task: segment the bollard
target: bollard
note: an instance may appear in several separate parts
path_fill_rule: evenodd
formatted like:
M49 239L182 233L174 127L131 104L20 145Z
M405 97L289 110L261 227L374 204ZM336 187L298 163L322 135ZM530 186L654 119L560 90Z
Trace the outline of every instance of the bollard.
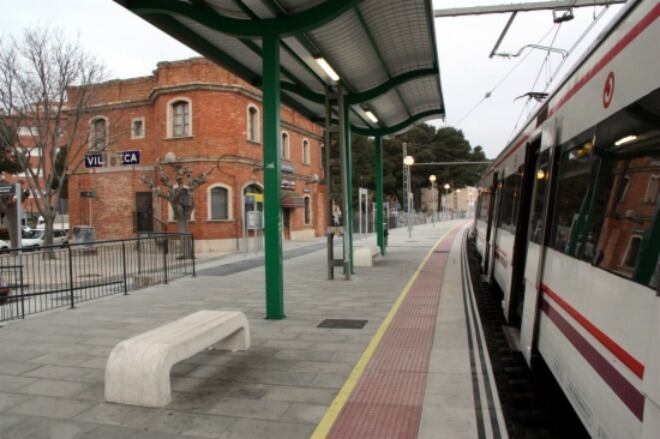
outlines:
M67 245L68 256L69 268L69 278L70 300L70 309L74 309L75 307L74 291L73 282L73 259L70 245Z
M191 243L191 247L192 255L191 254L192 260L192 277L196 277L196 266L195 257L196 259L195 252L195 244L194 235L190 234Z
M128 295L127 280L127 275L126 256L126 252L125 243L126 242L122 241L122 258L123 270L124 290L124 295Z
M165 234L165 237L163 241L163 266L164 284L168 284L167 262L167 257L168 243L167 234Z

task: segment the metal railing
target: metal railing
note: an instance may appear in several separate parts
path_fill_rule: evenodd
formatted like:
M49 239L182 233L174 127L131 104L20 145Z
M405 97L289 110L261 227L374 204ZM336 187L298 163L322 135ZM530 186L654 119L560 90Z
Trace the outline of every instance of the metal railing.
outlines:
M194 239L190 234L163 234L146 235L126 240L98 241L90 243L31 248L0 254L0 321L22 318L28 315L63 307L74 308L77 303L115 294L126 294L130 291L156 284L165 283L189 275L195 276Z

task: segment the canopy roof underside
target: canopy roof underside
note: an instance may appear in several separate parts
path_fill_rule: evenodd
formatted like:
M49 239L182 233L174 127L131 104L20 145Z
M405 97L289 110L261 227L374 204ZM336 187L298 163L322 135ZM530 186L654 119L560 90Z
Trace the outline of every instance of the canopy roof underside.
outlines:
M300 21L308 19L310 11L335 8L340 12L320 14L323 18L291 32L276 32L280 39L282 102L318 122L323 122L325 115L324 96L327 85L334 84L314 59L323 57L338 74L351 104L350 120L354 130L366 134L389 133L402 130L411 123L425 119L443 117L445 111L441 88L432 11L431 0L120 0L114 0L208 58L258 87L262 81L262 36L234 30L245 24L267 27L272 23L285 22L287 18L300 17ZM373 123L365 113L366 109L374 113L379 122ZM236 28L225 23L237 24Z

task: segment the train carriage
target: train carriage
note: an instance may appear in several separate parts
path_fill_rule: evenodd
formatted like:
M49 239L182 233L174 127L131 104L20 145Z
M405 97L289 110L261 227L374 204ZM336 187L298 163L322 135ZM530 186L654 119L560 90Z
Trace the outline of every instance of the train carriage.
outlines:
M604 31L583 58L486 172L480 184L480 195L473 233L484 273L503 293L503 310L508 323L519 331L519 347L531 367L537 357L546 363L592 437L605 438L660 438L660 271L657 258L660 248L660 28L660 4L656 1L630 2Z

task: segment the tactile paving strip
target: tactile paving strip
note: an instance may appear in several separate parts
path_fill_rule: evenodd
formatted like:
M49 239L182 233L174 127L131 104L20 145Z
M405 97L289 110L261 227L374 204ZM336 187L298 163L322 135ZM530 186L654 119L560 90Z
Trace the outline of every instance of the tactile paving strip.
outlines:
M413 439L417 437L427 379L429 361L441 288L448 257L447 253L458 231L454 229L439 243L422 268L400 306L360 379L337 418L327 438L336 439Z

